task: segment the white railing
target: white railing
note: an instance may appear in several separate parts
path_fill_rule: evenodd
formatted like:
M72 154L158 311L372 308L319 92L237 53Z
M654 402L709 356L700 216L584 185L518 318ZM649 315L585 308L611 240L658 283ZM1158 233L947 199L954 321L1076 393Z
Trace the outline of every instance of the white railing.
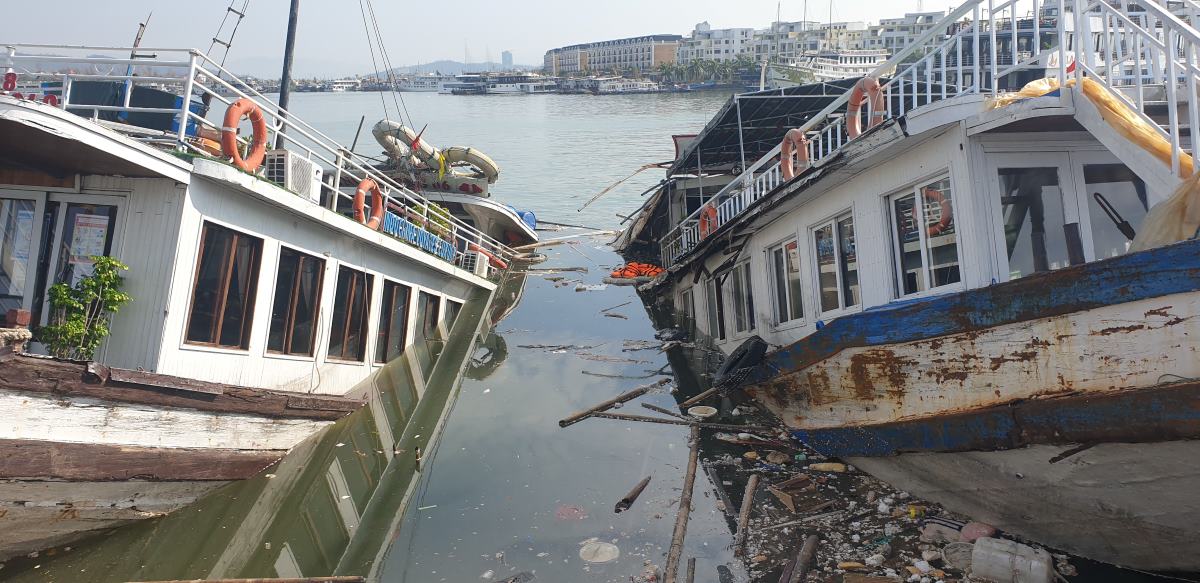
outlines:
M1014 73L1032 70L1061 80L1086 76L1113 90L1147 121L1159 127L1147 107L1165 104L1167 118L1162 135L1172 143L1172 167L1178 171L1190 128L1200 127L1197 81L1200 76L1200 34L1176 14L1182 14L1193 24L1200 15L1200 2L1187 0L1173 12L1158 3L1133 4L1128 0L1007 0L974 0L961 5L909 45L872 71L871 77L892 76L880 81L885 103L884 118L895 118L936 101L968 94L994 94L1021 89ZM676 263L699 244L698 219L710 207L717 209L715 225L708 226L710 233L740 216L753 202L770 195L783 184L779 159L781 147L777 146L749 167L666 235L660 244L661 260L666 268ZM799 128L807 138L809 165L817 165L852 141L846 130L847 91ZM1186 128L1178 118L1181 108L1189 114ZM1163 94L1155 100L1146 97L1156 87ZM869 121L873 112L865 111L863 116Z
M201 127L220 133L221 125L210 120L190 97L196 96L216 107L244 98L256 101L268 124L268 144L279 144L323 166L333 181L320 184L328 209L337 210L339 200L345 205L354 198L354 187L344 188L369 177L383 189L387 209L427 230L445 232L447 222L455 251L452 263L465 268L476 255L468 246L475 245L509 264L517 252L454 216L430 216L431 202L374 168L371 161L349 150L322 132L283 109L197 49L130 48L65 45L1 44L7 48L7 55L0 55L0 71L17 73L18 87L0 94L21 93L24 98L42 100L94 120L142 142L196 156L213 156L200 147L198 134ZM117 104L95 104L72 99L77 82L109 82L117 92ZM134 86L161 89L178 96L178 103L169 107L138 106L133 103ZM135 125L133 116L155 115L172 116L167 130L151 130ZM100 51L136 54L130 58L95 56ZM63 53L85 53L80 56L64 56ZM102 117L116 117L107 122Z

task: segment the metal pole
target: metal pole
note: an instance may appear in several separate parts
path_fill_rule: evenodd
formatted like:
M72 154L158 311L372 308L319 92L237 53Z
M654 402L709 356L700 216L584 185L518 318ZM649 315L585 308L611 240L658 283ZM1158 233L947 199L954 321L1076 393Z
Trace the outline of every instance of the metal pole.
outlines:
M740 100L738 95L735 95L734 98L737 111L739 142L741 164L741 168L743 172L746 170L746 165L743 134L742 117L740 107Z
M292 73L293 56L298 18L299 0L291 0L288 25L285 43L285 50L278 103L280 111L281 124L278 130L276 138L276 148L284 148L284 143L283 135L286 131L286 125L281 122L285 117L289 102Z

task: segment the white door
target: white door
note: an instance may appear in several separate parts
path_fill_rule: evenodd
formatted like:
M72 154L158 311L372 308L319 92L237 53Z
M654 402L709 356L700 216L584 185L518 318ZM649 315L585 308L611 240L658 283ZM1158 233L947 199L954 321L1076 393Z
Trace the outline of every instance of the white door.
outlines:
M989 208L993 231L993 241L997 241L995 255L999 281L1015 279L1037 272L1050 271L1086 261L1081 238L1078 196L1069 155L1064 152L1025 152L1021 153L988 153L988 179L991 185Z
M76 284L81 278L91 274L93 262L91 258L98 255L115 255L120 246L124 216L121 212L125 198L121 196L85 194L63 194L53 193L48 196L46 221L49 231L41 239L44 252L39 269L39 282L43 282L39 322L45 325L49 314L48 292L50 287L58 283Z

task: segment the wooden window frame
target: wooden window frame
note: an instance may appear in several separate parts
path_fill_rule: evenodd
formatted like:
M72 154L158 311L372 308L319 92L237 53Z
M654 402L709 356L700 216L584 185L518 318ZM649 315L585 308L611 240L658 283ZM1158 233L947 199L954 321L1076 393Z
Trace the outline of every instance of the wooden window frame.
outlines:
M372 298L372 289L374 282L374 276L366 271L342 264L338 266L338 275L335 284L334 301L337 302L337 291L336 286L342 281L342 269L362 276L367 295L364 300L364 308L365 312L362 317L360 334L363 345L362 355L357 358L345 356L348 336L351 329L352 316L348 307L341 332L342 353L336 355L329 352L334 344L332 335L335 330L330 330L330 340L326 350L327 360L349 363L363 363L367 358L370 347L369 342L369 320ZM352 305L355 294L359 291L357 287L357 276L347 294L347 303Z
M239 351L248 351L252 332L262 258L263 239L211 221L204 221L202 225L201 236L193 278L188 316L184 328L184 343L188 345ZM214 316L210 337L215 340L209 342L194 341L187 338L195 308L196 289L204 260L203 254L210 227L230 232L233 236L218 295L220 308ZM229 287L233 269L235 253L240 237L245 237L258 242L249 271L253 278L248 290L238 345L221 344L220 340L227 302Z
M403 288L407 290L406 304L404 312L404 321L401 328L401 350L397 357L404 354L409 338L409 327L411 319L413 292L413 286L384 278L376 343L372 363L380 365L388 363L387 353L391 320L396 305L394 289ZM389 296L389 285L394 292ZM382 352L383 360L379 359Z
M326 263L324 259L286 246L281 246L277 264L276 279L276 286L280 285L279 274L285 252L297 255L300 261L297 266L296 272L291 282L292 290L288 300L289 308L284 325L284 342L282 351L267 349L267 354L276 355L313 358L317 352L317 332L319 327L321 299L323 288ZM297 302L299 295L299 283L302 272L302 267L305 260L316 261L320 266L316 289L314 323L312 327L310 342L310 351L306 353L292 353L291 346L295 335L294 331ZM270 328L268 325L268 336L267 345L270 346Z

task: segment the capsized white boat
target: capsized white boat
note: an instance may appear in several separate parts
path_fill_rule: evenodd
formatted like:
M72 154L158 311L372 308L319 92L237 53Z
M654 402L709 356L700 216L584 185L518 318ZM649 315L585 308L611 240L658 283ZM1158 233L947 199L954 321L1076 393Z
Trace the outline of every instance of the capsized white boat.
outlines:
M420 188L426 198L447 208L453 215L490 236L515 246L537 242L536 217L532 211L519 211L511 206L491 199L489 186L498 180L500 172L498 164L488 155L476 148L465 146L453 146L441 149L422 139L418 131L386 118L373 127L372 133L389 157L389 163L380 169L393 178Z

